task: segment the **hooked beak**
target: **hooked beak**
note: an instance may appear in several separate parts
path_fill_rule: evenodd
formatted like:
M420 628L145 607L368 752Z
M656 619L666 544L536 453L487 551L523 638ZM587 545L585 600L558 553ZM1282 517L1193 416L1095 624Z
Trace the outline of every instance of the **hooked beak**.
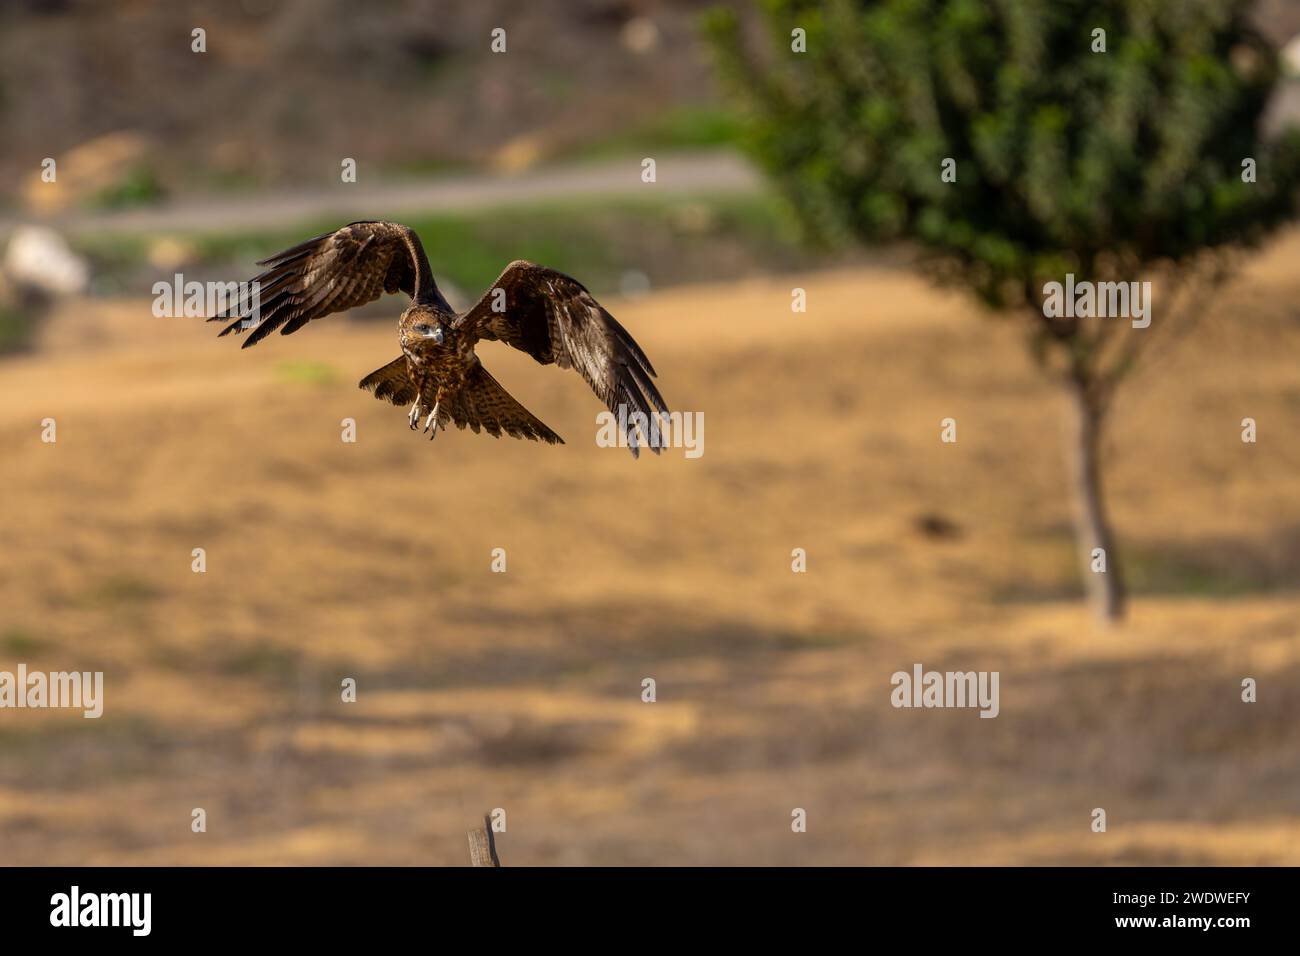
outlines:
M426 333L424 337L433 339L438 344L442 344L444 340L444 334L442 328L439 326L434 326L430 332Z

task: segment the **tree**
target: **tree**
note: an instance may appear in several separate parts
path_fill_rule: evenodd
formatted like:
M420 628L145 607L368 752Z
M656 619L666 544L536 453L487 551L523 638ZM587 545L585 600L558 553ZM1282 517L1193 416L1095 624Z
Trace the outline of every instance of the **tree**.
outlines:
M769 0L753 23L728 10L713 10L705 24L722 71L744 109L746 145L793 205L810 234L823 240L906 241L916 246L922 266L938 280L967 288L994 311L1022 320L1034 357L1068 392L1076 537L1090 600L1103 621L1123 617L1125 592L1101 481L1102 435L1115 391L1144 353L1190 325L1244 250L1294 215L1300 171L1300 134L1264 138L1260 121L1278 76L1277 54L1249 22L1249 0ZM1152 282L1152 321L1086 317L1061 304L1049 283L1096 289L1113 306L1139 281ZM1105 549L1106 573L1094 572L1097 548Z

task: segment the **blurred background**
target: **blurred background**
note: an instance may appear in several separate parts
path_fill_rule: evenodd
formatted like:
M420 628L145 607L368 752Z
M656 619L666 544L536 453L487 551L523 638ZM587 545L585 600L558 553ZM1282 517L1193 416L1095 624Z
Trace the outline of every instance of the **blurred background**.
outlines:
M1098 629L1081 598L1061 452L1063 400L1023 347L1023 329L987 318L971 297L929 286L907 247L808 242L785 200L744 156L744 119L720 82L700 18L717 3L651 0L211 3L0 2L0 670L104 670L105 713L0 710L0 861L15 864L467 864L465 831L496 806L508 813L498 844L505 864L1268 864L1300 862L1299 450L1289 437L1300 421L1299 232L1286 228L1248 256L1203 322L1120 393L1107 437L1107 489L1133 598L1123 627ZM395 355L396 297L242 352L198 319L153 317L155 281L249 279L261 257L357 218L393 218L417 228L448 299L463 308L515 257L562 269L586 283L645 347L672 408L705 413L704 456L631 457L594 444L598 405L580 379L488 342L484 364L569 444L554 448L451 431L431 446L354 382ZM1001 715L890 708L890 674L920 661L929 669L1000 671ZM1257 4L1252 20L1284 58L1266 122L1280 127L1300 114L1300 7L1276 0ZM1243 416L1261 423L1257 446L1238 439ZM744 29L762 30L749 5L730 3ZM944 417L961 423L956 446L937 440ZM1244 677L1259 681L1259 704L1239 702ZM1109 832L1090 832L1092 808L1107 809ZM339 421L356 419L358 442L341 443ZM492 549L506 549L508 573L490 573ZM791 833L791 809L808 811L808 832ZM791 573L792 549L806 549L808 573ZM506 29L507 53L489 51L493 28ZM357 679L357 703L340 702L345 677ZM643 678L657 680L658 702L641 702ZM190 832L195 807L207 810L207 833ZM40 441L44 418L57 420L57 443ZM356 159L357 182L340 181L343 159ZM206 549L207 572L191 571L192 549ZM794 288L806 290L807 313L790 311Z

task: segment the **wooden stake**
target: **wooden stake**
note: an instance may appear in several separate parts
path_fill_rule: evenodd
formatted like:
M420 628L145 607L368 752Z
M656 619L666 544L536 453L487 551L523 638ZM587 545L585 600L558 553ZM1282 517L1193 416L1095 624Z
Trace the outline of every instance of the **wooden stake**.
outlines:
M468 831L471 865L477 867L500 867L501 863L497 854L490 816L485 815L483 826Z

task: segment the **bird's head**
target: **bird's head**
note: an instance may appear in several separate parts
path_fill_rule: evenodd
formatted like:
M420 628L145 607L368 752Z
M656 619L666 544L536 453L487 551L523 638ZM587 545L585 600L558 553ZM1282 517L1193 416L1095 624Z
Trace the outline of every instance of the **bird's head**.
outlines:
M408 347L419 347L431 344L442 345L446 338L446 328L437 316L426 312L407 316L402 325L402 337L404 344Z

